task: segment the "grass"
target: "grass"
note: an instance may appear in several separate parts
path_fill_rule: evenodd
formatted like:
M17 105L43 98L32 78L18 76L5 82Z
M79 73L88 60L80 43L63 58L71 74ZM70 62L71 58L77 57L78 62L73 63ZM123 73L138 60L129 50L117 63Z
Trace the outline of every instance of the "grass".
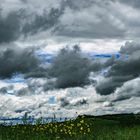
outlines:
M75 120L71 120L63 122L57 122L46 124L39 124L33 125L29 124L23 125L8 126L2 125L0 127L0 140L60 140L111 140L140 140L140 115L126 114L124 115L109 115L97 117L89 116L80 116Z

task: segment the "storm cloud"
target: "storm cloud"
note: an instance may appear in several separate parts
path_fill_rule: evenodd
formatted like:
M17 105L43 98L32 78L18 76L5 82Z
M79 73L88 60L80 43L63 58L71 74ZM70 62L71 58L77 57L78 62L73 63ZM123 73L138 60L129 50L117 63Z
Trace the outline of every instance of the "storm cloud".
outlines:
M12 12L5 17L3 17L1 11L0 12L0 43L7 43L15 40L19 37L20 33L20 12Z
M124 82L137 78L140 74L140 43L136 42L126 42L126 44L125 45L121 47L120 51L121 55L120 59L114 61L114 62L108 71L105 77L102 81L97 84L96 88L99 93L103 95L110 94L114 92L117 87L121 87L122 86Z
M80 50L79 46L75 45L72 49L66 48L62 49L57 56L54 61L49 71L49 74L52 76L57 78L56 83L56 87L60 88L73 87L80 86L84 85L83 86L88 82L88 78L90 70L91 64L90 60L86 57L82 56L82 52Z
M8 78L12 76L13 74L20 73L24 73L22 74L27 73L33 71L35 71L38 67L39 69L39 64L40 64L39 60L37 58L34 53L34 49L29 49L27 48L23 49L19 47L15 47L15 46L12 48L1 48L0 51L0 77L3 78Z

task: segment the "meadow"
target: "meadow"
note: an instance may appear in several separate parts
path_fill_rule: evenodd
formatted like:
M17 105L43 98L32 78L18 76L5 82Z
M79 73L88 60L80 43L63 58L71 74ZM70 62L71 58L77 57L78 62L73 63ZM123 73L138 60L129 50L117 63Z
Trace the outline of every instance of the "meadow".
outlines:
M60 140L111 140L140 140L140 115L128 114L124 114L122 115L114 115L96 116L98 117L92 116L87 116L85 115L79 116L75 119L62 122L54 122L43 124L42 125L41 121L36 124L30 124L14 125L6 126L5 124L1 125L0 126L0 140Z

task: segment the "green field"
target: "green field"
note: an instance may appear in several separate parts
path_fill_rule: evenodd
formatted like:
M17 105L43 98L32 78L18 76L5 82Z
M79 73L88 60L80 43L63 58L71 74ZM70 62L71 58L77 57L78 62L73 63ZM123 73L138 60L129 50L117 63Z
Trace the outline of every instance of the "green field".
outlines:
M76 119L75 120L71 120L59 123L57 122L46 124L38 124L34 125L28 124L24 125L8 126L1 125L0 128L0 140L60 140L111 140L140 140L140 115L126 114L122 115L109 115L97 117L93 116L80 116Z

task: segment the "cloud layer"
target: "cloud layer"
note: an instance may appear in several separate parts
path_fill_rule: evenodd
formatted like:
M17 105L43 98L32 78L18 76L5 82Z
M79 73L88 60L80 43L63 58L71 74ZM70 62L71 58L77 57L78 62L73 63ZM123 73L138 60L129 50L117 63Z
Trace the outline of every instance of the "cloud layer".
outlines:
M22 96L10 95L8 94L4 95L0 94L0 103L1 101L0 108L0 116L3 117L8 117L12 118L17 117L21 117L26 113L24 112L28 112L28 115L33 116L36 118L41 117L53 117L54 112L58 118L69 117L74 117L80 114L101 115L106 114L127 113L138 113L139 111L139 104L140 98L135 96L137 96L137 95L130 91L129 94L130 99L125 91L124 93L122 88L113 95L115 96L109 95L111 96L101 96L96 93L95 88L91 86L88 86L84 88L78 87L74 88L70 88L58 90L44 92L37 94L31 94ZM123 97L128 97L124 99L126 100L121 100ZM136 82L132 87L136 86ZM124 87L127 86L127 82L124 86ZM121 96L120 93L117 92L121 92Z
M58 37L61 36L65 37L86 38L96 38L100 39L111 38L125 38L129 39L133 38L133 39L138 37L140 33L139 29L140 23L139 21L140 13L139 9L137 8L139 2L133 1L134 2L122 0L124 1L103 0L105 1L97 0L81 0L83 1L78 0L74 1L70 0L58 0L60 1L52 0L41 0L40 2L31 0L27 1L17 0L13 0L12 2L8 0L3 0L2 4L0 5L1 9L0 24L1 28L5 26L9 28L11 32L11 36L13 35L9 41L11 41L16 38L20 30L21 35L30 33L30 36L39 33L37 32L42 32L46 31L51 30L51 34L52 34ZM5 33L7 29L3 28L3 29L0 33ZM4 42L9 40L3 39ZM21 22L18 21L23 21Z

